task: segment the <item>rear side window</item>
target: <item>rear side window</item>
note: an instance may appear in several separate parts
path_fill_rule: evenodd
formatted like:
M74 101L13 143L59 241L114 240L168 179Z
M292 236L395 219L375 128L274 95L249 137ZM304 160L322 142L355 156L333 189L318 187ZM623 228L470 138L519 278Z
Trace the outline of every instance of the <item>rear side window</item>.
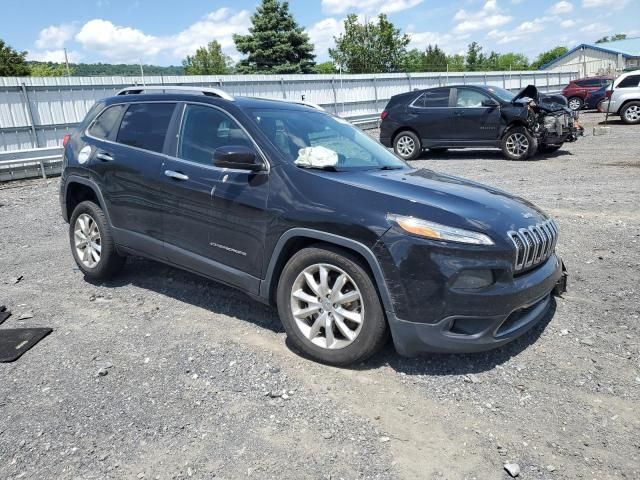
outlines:
M415 106L427 108L442 107L448 107L449 103L449 96L450 88L439 88L426 91L417 99L414 101L413 105Z
M638 87L640 83L640 75L631 75L621 80L621 81L617 86L616 88L629 88Z
M127 145L156 152L162 152L165 139L170 121L175 107L175 103L146 103L129 105L121 123L117 138L117 142Z
M107 108L99 115L89 129L89 134L94 137L101 139L107 139L117 126L116 124L120 117L122 112L125 107L122 105L116 105Z
M180 139L178 147L178 157L187 160L207 165L212 165L214 151L218 148L224 146L243 146L253 148L253 144L245 132L230 116L215 108L196 105L187 105L184 115Z

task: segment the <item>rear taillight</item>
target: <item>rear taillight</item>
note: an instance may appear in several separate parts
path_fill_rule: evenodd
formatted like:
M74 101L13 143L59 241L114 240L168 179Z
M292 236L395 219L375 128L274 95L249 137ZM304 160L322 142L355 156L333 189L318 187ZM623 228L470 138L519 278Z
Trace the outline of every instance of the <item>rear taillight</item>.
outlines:
M63 143L63 147L66 147L70 139L70 135L69 134L65 134L67 135L64 135L62 145Z
M380 116L380 119L383 121L387 118L388 114L388 112L387 111L383 111Z

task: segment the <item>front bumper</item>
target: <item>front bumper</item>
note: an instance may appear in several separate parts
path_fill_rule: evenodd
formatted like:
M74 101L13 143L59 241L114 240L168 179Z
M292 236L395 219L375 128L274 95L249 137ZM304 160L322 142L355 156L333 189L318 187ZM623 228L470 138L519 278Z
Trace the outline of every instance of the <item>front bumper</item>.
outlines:
M560 258L554 254L544 264L533 271L515 279L509 288L497 287L496 292L487 292L482 305L478 305L478 316L469 312L468 303L476 303L479 299L471 294L462 315L453 314L434 323L424 323L404 320L396 317L393 313L387 312L395 348L401 355L410 356L431 352L463 353L483 351L499 347L514 340L528 331L546 315L554 301L552 297L563 293L566 289L566 270Z

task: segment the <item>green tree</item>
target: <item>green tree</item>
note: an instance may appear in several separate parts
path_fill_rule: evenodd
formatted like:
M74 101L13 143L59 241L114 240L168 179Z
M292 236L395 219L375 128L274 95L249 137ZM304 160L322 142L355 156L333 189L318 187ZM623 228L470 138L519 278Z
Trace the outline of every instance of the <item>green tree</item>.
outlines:
M468 45L468 49L465 61L466 70L471 71L475 71L482 70L487 60L485 56L482 52L482 47L475 41Z
M237 64L237 70L241 73L312 73L315 65L313 51L314 47L310 42L308 34L299 26L289 11L289 2L280 2L276 0L262 0L261 4L252 16L252 25L248 35L242 35L234 34L234 40L237 50L248 56Z
M314 68L314 73L319 74L332 74L337 72L337 71L333 62L331 61L327 61L319 64L316 64Z
M26 62L26 58L27 52L18 52L8 45L2 40L0 38L0 76L29 76L29 68Z
M627 34L615 34L611 36L605 36L595 41L597 42L594 43L605 43L614 41L623 40L627 38Z
M466 70L465 61L465 56L458 54L447 56L447 61L448 71L453 72L461 72Z
M423 71L430 72L442 72L447 70L447 64L448 62L446 53L441 49L440 49L437 44L433 46L429 45L428 46L425 53L424 62L424 66Z
M216 40L209 42L207 46L198 48L193 56L187 56L183 62L184 73L187 75L208 75L225 74L229 73L231 64L231 58L223 53L220 45Z
M417 49L412 49L406 52L403 62L403 70L406 72L423 72L425 67L425 53Z
M350 73L381 73L402 71L405 64L406 48L410 40L409 36L403 33L390 22L385 14L380 14L377 18L377 23L366 21L361 24L356 14L349 14L344 22L344 33L335 39L336 44L335 48L330 48L329 53L334 62Z
M540 69L541 66L546 64L566 54L568 51L567 47L561 46L557 46L557 47L539 54L531 65L531 69L536 70Z
M43 77L66 76L69 72L70 76L74 74L74 69L70 68L68 73L65 65L57 63L47 62L48 63L40 62L30 62L29 64L30 76L37 77Z

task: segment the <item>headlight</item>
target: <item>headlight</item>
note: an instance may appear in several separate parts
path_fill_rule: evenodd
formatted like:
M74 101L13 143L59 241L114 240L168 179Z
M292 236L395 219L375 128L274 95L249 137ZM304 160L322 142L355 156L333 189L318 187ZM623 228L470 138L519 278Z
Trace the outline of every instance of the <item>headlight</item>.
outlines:
M449 226L443 225L433 222L412 217L388 214L387 218L399 226L402 230L413 235L438 240L480 245L495 245L491 238L484 234Z

